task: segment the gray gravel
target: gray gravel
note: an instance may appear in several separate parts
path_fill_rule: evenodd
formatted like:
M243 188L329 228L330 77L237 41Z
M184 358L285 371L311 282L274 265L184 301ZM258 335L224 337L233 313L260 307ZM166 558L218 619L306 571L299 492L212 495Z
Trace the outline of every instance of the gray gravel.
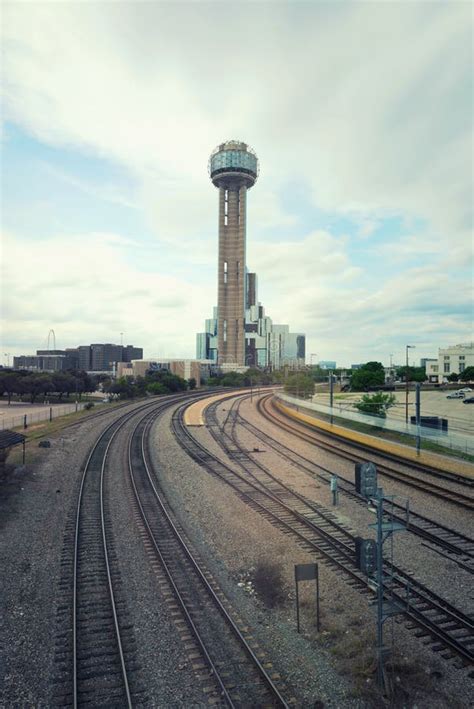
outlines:
M335 617L361 635L365 626L373 622L365 600L321 563L322 633L318 638L311 628L311 607L303 607L303 635L295 633L293 564L313 561L310 555L239 499L230 488L202 469L181 450L169 429L171 413L167 413L153 431L155 469L177 516L192 541L222 587L235 613L252 629L254 638L282 679L288 697L295 697L298 706L356 707L371 706L370 692L363 700L355 697L353 680L334 659L331 632ZM0 484L0 564L9 571L0 575L0 707L42 707L51 706L55 617L56 606L64 601L58 589L63 535L75 496L80 469L91 444L115 414L67 429L52 441L52 449L31 448L35 456ZM146 692L146 706L203 706L205 702L191 670L183 645L170 621L158 583L138 533L129 490L123 454L114 447L108 472L114 511L113 533L116 551L121 552L121 575L137 641L138 677ZM433 655L400 626L395 627L396 640L406 657L416 657L427 675L427 692L411 695L404 707L461 707L469 705L469 685L465 672L456 671L450 664L433 660ZM261 559L277 560L282 568L287 602L280 610L268 610L243 582ZM267 460L309 495L328 503L328 492L268 452ZM349 503L338 511L354 527L366 525L363 509ZM206 429L194 429L197 437L223 456ZM315 456L315 451L291 438L287 443ZM410 564L422 563L415 550L409 548ZM248 404L248 414L255 422L256 412ZM440 677L429 674L437 667Z
M349 707L362 706L361 702L350 697L350 684L333 670L329 654L323 649L317 647L305 637L296 634L294 609L291 602L283 611L270 612L241 585L246 574L263 559L279 560L284 570L287 593L292 589L293 564L311 562L312 558L239 499L230 488L205 471L180 450L169 428L171 414L165 414L162 423L153 431L155 447L153 457L160 481L180 521L202 557L217 579L231 603L237 608L246 625L252 627L252 633L273 664L274 670L286 681L289 697L294 696L299 706L310 706L319 700L329 707ZM206 429L193 429L193 433L210 448L216 446ZM325 590L322 595L328 597L334 594ZM323 579L327 571L321 568Z
M0 669L0 707L51 707L54 703L54 680L56 673L54 658L54 643L56 635L56 608L67 601L60 590L62 548L66 527L76 502L80 472L90 448L100 432L117 416L141 404L133 405L63 430L56 436L49 436L53 447L41 450L34 441L28 447L26 466L19 466L0 481ZM143 559L143 546L138 537L126 495L122 461L114 461L113 472L118 486L112 486L118 518L122 527L116 535L116 548L126 549L122 579L127 579L127 603L134 616L138 645L144 633L149 651L140 657L142 684L149 683L148 706L184 706L189 696L196 703L203 697L190 689L193 678L185 666L173 674L171 666L176 661L179 668L182 649L178 648L173 628L168 621L149 570L149 561Z

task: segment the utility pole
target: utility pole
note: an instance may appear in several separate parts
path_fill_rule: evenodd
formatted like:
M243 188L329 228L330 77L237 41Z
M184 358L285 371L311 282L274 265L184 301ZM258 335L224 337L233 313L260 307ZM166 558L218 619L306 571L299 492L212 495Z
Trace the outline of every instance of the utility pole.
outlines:
M420 453L421 441L420 429L421 421L421 384L416 382L416 424L417 428L416 445L417 455L421 454Z
M405 390L406 388L406 400L405 404L406 412L406 423L407 425L409 420L408 415L408 410L409 388L409 366L408 353L408 349L416 347L411 345L406 345L406 372L405 376L406 384Z
M332 370L329 371L330 391L330 420L331 426L333 423L333 389L334 385L333 378L333 374Z

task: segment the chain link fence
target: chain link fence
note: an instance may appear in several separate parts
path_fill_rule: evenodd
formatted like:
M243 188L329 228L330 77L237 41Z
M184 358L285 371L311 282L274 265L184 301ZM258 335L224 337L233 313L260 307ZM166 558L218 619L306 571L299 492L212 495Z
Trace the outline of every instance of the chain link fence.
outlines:
M26 428L32 425L43 421L52 420L59 417L79 411L83 410L87 402L81 402L69 404L50 406L46 404L43 409L30 412L20 413L12 416L6 415L1 416L0 430L19 428L20 427Z

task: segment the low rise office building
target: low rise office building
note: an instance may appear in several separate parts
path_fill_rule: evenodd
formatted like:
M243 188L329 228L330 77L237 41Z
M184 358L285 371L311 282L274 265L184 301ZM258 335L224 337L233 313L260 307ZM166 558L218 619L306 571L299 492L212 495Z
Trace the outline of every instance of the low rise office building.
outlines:
M465 369L474 365L474 342L470 342L451 346L446 348L439 348L437 360L433 359L426 360L426 372L429 382L436 383L446 382L451 374L461 375Z

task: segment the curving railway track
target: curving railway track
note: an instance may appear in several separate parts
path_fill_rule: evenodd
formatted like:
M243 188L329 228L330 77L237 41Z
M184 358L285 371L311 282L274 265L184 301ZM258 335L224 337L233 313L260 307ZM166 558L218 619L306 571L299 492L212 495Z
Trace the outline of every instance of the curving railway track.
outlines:
M90 707L131 707L148 703L145 691L141 684L133 625L127 609L127 596L121 582L118 557L114 549L113 518L109 493L113 480L108 461L112 447L127 442L128 474L146 536L145 546L148 554L153 553L152 566L158 563L166 577L182 619L189 629L188 649L194 667L202 666L199 671L209 702L222 706L288 706L275 682L259 657L262 653L251 637L250 632L229 609L228 604L212 575L208 574L187 542L181 528L172 518L150 462L148 451L150 430L154 422L171 406L208 395L195 392L146 403L122 414L108 425L98 437L84 465L70 537L66 539L62 591L71 595L72 609L67 602L60 610L56 657L57 667L55 702L57 706ZM123 431L127 424L134 427L130 434Z
M115 571L114 559L110 552L110 544L107 526L108 511L104 500L104 475L108 452L115 437L132 415L128 414L110 425L99 438L91 452L84 469L77 506L74 557L73 606L73 707L88 704L99 707L110 700L127 707L132 707L132 702L125 647L129 650L132 639L128 630L120 623L117 609L119 604L112 578Z
M293 424L272 406L271 395L259 400L257 406L260 414L270 422L304 441L354 463L366 461L366 456L354 452L354 446L339 438L336 443L328 436L316 432L303 424ZM436 474L432 469L409 462L410 467L414 468L427 477L414 476L382 463L377 463L377 469L379 474L424 492L465 509L474 510L474 497L460 490L455 490L439 485L428 478ZM442 477L465 488L473 487L473 482L460 477L437 473L438 477ZM380 453L366 448L370 455L380 457ZM363 449L362 445L357 444L357 449ZM396 463L401 464L398 459Z
M208 426L213 436L235 465L241 468L239 472L206 449L184 425L182 406L173 418L173 428L176 438L194 460L232 487L245 502L258 511L273 524L288 534L295 536L302 547L310 551L340 574L344 575L348 583L365 593L373 593L372 583L356 568L354 536L347 529L340 525L331 513L283 485L259 464L255 462L232 435L222 430L216 417L217 404L207 408ZM451 604L402 570L386 563L385 568L385 599L402 607L406 625L427 644L447 658L455 658L466 666L473 663L472 647L474 640L474 627L471 619ZM407 583L410 587L409 602L406 595ZM232 416L226 420L232 424Z
M183 399L182 395L159 401L147 402L121 415L106 426L98 437L85 462L80 481L73 522L66 535L62 562L63 570L61 589L66 601L58 609L59 630L56 642L56 680L55 703L61 706L92 706L96 707L109 706L132 707L134 702L143 701L143 690L137 678L135 656L136 643L126 604L112 532L112 516L107 489L109 483L108 458L112 444L125 425L136 416L145 415L153 408L163 409Z
M470 573L474 573L474 539L415 511L411 508L407 527L408 531L446 552L451 560ZM237 422L254 436L273 449L295 467L311 477L329 485L331 477L334 471L297 452L262 430L240 415L240 405L244 399L240 398L235 404L235 414ZM366 506L367 500L356 492L354 481L338 473L338 489L340 493L349 497L359 504ZM394 521L406 524L406 507L394 501L390 505L390 514Z
M138 422L130 439L128 455L130 477L138 506L150 542L167 578L177 606L190 632L194 662L198 654L207 668L207 682L215 685L214 691L208 695L210 700L231 706L288 706L279 690L253 649L245 635L227 610L225 600L215 581L210 579L185 539L184 533L173 520L152 470L147 451L149 431L158 414L152 412Z

